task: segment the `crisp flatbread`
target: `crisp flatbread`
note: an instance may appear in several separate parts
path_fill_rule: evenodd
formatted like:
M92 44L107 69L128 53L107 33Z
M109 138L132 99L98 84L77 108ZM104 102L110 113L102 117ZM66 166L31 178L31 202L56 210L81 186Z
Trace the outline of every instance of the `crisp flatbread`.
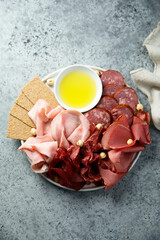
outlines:
M22 93L21 93L18 98L17 98L15 102L17 102L15 103L28 111L30 111L33 106L34 106L32 102Z
M11 114L9 117L9 121L7 135L8 138L20 139L21 140L26 140L30 137L33 137L31 133L30 134L31 128L32 127L30 127L18 119L14 117Z
M22 91L29 100L34 104L36 103L38 99L43 99L47 101L53 108L57 107L59 105L52 90L51 90L41 81L39 77L35 77L35 78L30 81L30 82L26 84L26 86L21 89Z
M18 119L29 126L33 128L35 127L35 125L28 115L28 111L21 107L15 103L10 112L10 116L11 115L14 117Z

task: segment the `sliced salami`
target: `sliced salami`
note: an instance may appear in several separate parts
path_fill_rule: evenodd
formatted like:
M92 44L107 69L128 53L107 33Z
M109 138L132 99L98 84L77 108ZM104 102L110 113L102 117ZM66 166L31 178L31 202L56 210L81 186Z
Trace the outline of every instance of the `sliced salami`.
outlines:
M123 104L128 105L132 108L134 112L136 111L136 107L138 103L138 99L137 94L135 90L129 87L124 87L120 88L116 91L114 95L115 99L120 103L118 104Z
M104 86L103 91L103 96L108 96L106 95L112 96L115 92L115 91L121 87L123 87L115 84L108 84Z
M114 107L118 105L118 101L112 96L104 96L104 98L103 96L97 105L97 107L101 108L105 108L106 110L110 112Z
M104 128L106 128L110 125L111 121L111 116L110 111L109 113L106 109L102 108L95 108L93 109L92 109L84 114L87 119L88 119L90 123L94 123L96 125L100 123L102 124Z
M123 114L125 114L128 119L130 125L132 123L133 117L133 110L128 106L123 104L119 104L121 105L118 105L114 108L111 110L111 112L113 120L114 121L120 116Z
M103 72L101 76L101 80L103 85L104 86L108 84L113 84L121 86L124 86L126 83L124 78L118 71L112 70L108 70L104 72Z

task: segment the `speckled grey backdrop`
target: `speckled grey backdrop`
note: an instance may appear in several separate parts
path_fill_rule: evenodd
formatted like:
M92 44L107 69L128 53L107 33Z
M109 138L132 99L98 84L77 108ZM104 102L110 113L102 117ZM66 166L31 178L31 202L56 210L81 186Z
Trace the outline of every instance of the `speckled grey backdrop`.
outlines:
M159 172L160 134L154 127L152 123L150 127L152 139L152 143L141 156L134 169L114 187L106 192L102 190L95 192L83 193L66 191L58 188L45 181L42 177L32 172L25 155L17 150L21 142L11 139L6 139L6 135L8 120L8 114L15 100L20 93L20 89L30 80L37 75L41 77L61 67L76 63L89 64L106 68L118 69L126 78L128 83L133 87L129 72L142 66L152 71L153 66L146 51L142 46L143 41L157 24L160 19L160 0L127 1L123 0L108 1L101 0L97 1L93 0L58 0L43 0L39 1L27 0L0 0L0 81L1 85L0 92L0 122L0 214L0 240L7 240L39 240L43 239L66 240L93 240L113 239L156 240L160 239L159 211L160 203L159 184L160 176ZM146 110L150 110L147 99L139 90L138 95Z

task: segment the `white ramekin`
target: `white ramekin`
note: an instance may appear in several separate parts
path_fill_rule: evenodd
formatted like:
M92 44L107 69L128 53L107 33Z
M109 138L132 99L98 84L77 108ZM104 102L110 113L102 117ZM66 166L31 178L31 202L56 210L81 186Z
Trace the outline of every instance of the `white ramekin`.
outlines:
M55 95L57 100L61 106L68 110L71 109L73 109L81 112L85 112L93 108L99 101L102 95L102 83L100 78L96 72L90 68L84 65L72 65L62 69L62 70L58 75L55 81L54 90ZM96 95L92 102L88 105L82 108L72 108L63 102L61 98L60 99L59 91L59 87L60 83L64 76L73 71L82 71L86 73L91 76L91 77L95 82L97 90ZM82 97L83 99L83 96Z

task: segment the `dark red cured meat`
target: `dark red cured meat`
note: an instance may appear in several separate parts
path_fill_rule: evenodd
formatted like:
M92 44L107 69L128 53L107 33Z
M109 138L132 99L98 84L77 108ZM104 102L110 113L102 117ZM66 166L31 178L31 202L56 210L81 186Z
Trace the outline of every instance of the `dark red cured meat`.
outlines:
M87 183L87 184L100 181L101 179L101 177L99 171L99 167L101 159L99 154L95 153L94 152L91 162L88 162L86 166L82 168L81 169L80 174L81 172L81 176Z
M132 108L134 112L136 111L136 107L138 103L138 98L137 94L135 90L129 87L124 87L120 88L116 91L114 95L115 99L118 99L116 100L120 103L118 104L124 104L128 105Z
M92 132L90 136L87 140L86 143L88 143L91 148L92 152L98 152L102 147L101 143L102 133L105 129L103 128L102 127L99 131L95 126L94 124L95 129L94 132ZM91 125L93 125L92 123Z
M108 111L110 112L114 107L118 105L118 103L116 99L114 97L110 96L104 96L104 98L103 96L97 105L98 108L104 108Z
M126 83L124 78L118 71L112 70L108 70L104 72L103 72L101 76L101 80L103 85L104 86L108 84L114 84L120 86L120 87L125 85Z
M144 121L138 117L136 116L134 116L133 119L133 123L131 127L133 135L135 139L135 140L139 141L141 145L148 144L152 143L151 142L150 136L149 127L148 123L145 121Z
M131 144L127 144L128 139L132 139L133 141L133 135L131 130L129 124L127 117L123 114L123 115L119 117L116 121L111 124L104 133L102 138L101 143L103 147L103 149L108 150L113 149L117 149L127 148L135 144L136 140L134 140Z
M121 87L125 86L123 84L122 86L120 85L121 86L114 84L108 84L104 86L103 91L103 96L112 96L115 92L115 91Z
M103 124L103 127L106 128L110 125L111 121L111 115L106 109L102 108L95 108L93 109L92 109L84 114L87 119L88 119L90 123L94 123L96 125L99 123Z
M119 104L121 105L118 105L114 108L111 110L111 112L113 120L114 121L120 116L123 114L125 114L128 119L130 125L132 123L133 117L133 110L128 106L123 104Z
M117 173L127 173L131 164L134 154L134 152L124 152L121 150L112 150L108 151L108 156L110 160L115 167Z
M150 121L150 116L149 112L140 110L140 111L137 112L136 115L138 117L142 120L147 122L149 125Z
M105 187L105 191L106 190L110 188L119 182L119 180L127 173L118 173L112 172L112 171L108 169L104 169L100 167L99 168L100 174L104 182Z

